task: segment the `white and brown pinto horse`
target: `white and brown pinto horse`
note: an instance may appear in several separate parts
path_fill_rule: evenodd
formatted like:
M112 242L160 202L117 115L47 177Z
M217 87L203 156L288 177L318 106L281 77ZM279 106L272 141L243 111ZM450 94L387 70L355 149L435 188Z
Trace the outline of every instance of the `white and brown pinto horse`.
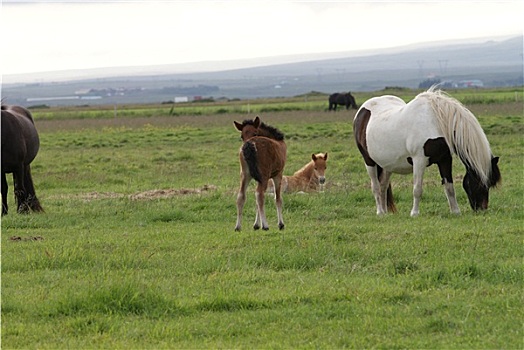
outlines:
M241 132L241 136L243 144L240 149L239 154L241 169L241 180L240 189L237 198L237 218L235 230L241 231L242 213L246 198L246 191L251 179L255 179L258 184L255 192L257 209L255 221L253 227L257 231L261 226L264 231L269 229L264 210L264 195L267 188L269 180L272 179L275 186L275 199L277 211L279 229L284 229L284 224L282 214L282 208L281 185L286 158L287 147L284 141L284 134L277 129L262 122L258 116L253 120L244 120L242 123L234 122L236 129Z
M285 193L298 192L303 192L322 191L326 180L325 173L327 166L328 152L324 153L311 154L311 160L291 176L283 176L281 187L281 191ZM272 180L270 180L269 185L268 192L274 192L274 186Z
M388 210L395 211L391 190L390 179L392 173L406 174L413 173L413 205L410 216L418 216L422 191L423 175L426 167L432 164L438 165L448 202L452 213L460 214L453 186L452 167L452 156L454 152L466 167L466 173L463 180L463 185L473 211L488 209L489 189L497 184L501 178L498 163L499 158L493 156L486 136L474 115L459 102L439 90L432 88L420 94L407 104L398 97L386 95L369 99L358 110L353 123L355 141L364 159L371 182L372 191L376 202L377 214L384 214Z

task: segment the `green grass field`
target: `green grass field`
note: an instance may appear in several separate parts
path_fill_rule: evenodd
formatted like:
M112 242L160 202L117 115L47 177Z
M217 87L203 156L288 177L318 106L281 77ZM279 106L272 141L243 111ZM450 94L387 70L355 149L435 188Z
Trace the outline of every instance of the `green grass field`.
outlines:
M411 177L396 175L391 179L399 213L377 218L366 169L352 138L353 111L327 113L324 106L281 110L278 101L250 105L250 112L209 112L223 107L213 104L197 107L201 112L170 115L170 106L130 107L135 115L103 115L86 117L74 109L33 110L41 137L41 151L32 166L36 189L46 213L17 215L11 191L9 196L10 214L2 218L2 348L78 349L91 348L523 348L523 210L524 186L522 93L503 91L478 93L466 104L478 117L499 160L503 183L491 192L488 212L472 213L460 183L465 170L457 159L454 164L455 186L462 216L451 216L436 166L426 171L420 217L411 218ZM254 216L254 183L245 206L243 232L234 232L239 175L238 152L241 142L232 122L254 116L255 111L266 122L285 132L289 151L285 174L291 174L308 161L311 153L329 152L326 192L284 195L285 230L278 231L274 201L265 201L270 231L252 231ZM461 101L469 97L461 91Z

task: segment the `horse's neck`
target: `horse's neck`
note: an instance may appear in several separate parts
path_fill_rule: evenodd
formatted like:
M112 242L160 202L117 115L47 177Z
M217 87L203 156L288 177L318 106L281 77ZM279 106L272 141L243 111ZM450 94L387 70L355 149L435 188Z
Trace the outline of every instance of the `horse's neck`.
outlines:
M258 136L261 136L266 137L278 142L284 142L283 139L279 139L278 135L276 134L276 130L267 129L262 127L258 129Z

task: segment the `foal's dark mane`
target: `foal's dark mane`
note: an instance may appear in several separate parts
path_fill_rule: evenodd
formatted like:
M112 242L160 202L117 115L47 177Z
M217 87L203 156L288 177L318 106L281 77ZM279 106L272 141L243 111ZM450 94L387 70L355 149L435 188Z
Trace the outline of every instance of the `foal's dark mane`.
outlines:
M283 141L284 139L284 135L281 131L276 128L266 124L263 122L260 123L259 129L265 130L270 136L270 138L272 138L278 141ZM254 125L254 120L247 119L242 122L242 126L249 125Z

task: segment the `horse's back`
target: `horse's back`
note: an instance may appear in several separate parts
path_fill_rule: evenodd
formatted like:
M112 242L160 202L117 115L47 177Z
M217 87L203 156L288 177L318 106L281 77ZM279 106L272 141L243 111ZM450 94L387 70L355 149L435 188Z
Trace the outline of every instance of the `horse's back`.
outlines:
M412 172L412 165L408 162L409 158L424 157L424 144L428 139L443 136L439 130L430 105L422 99L410 101L407 105L402 99L395 96L386 95L369 99L362 106L355 116L354 125L361 125L366 128L365 133L366 146L369 157L383 168L389 171L400 173L408 173ZM365 125L358 118L367 118Z
M279 141L262 136L255 136L245 142L241 149L241 156L246 162L250 169L251 176L258 181L267 180L283 172L285 166L287 154L287 148L284 141Z
M276 168L283 168L285 164L287 155L287 147L284 141L278 141L266 137L260 136L253 138L249 140L256 143L257 153L259 156L259 160L271 164Z

